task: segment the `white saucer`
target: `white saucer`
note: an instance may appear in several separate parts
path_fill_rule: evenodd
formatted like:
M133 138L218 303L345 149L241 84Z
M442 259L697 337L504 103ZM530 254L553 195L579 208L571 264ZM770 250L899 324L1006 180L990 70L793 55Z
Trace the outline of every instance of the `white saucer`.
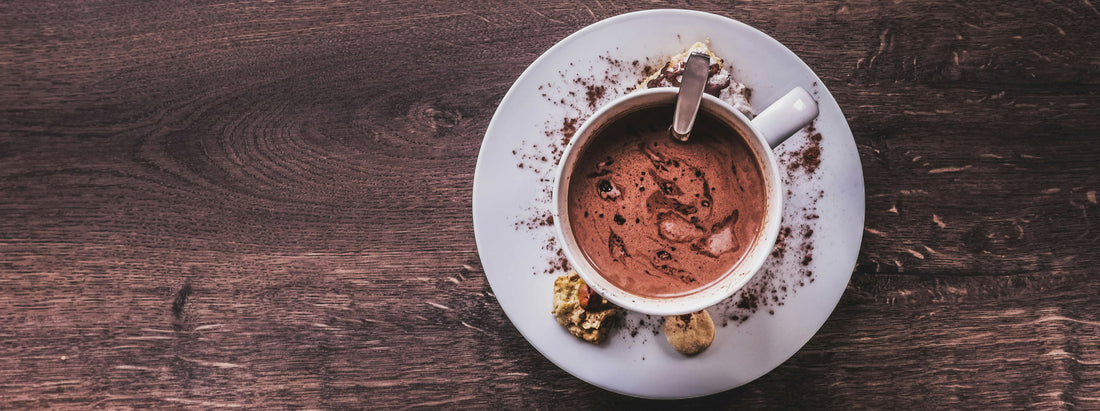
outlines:
M838 105L812 70L779 42L743 23L708 13L680 10L653 10L622 15L595 23L562 40L530 65L504 97L489 126L478 159L473 188L473 223L483 269L504 312L528 341L547 358L576 377L608 390L639 397L680 398L707 395L746 384L780 365L800 349L824 323L844 292L860 247L864 217L864 190L861 164L852 134ZM734 67L734 78L754 90L750 100L757 112L792 88L800 85L817 97L821 113L814 127L821 136L821 164L812 175L795 169L784 181L790 193L785 200L784 224L793 228L785 253L764 265L769 275L758 275L749 286L760 290L756 312L743 319L750 310L737 307L741 294L709 310L719 326L713 346L697 357L684 357L666 343L660 319L629 313L625 325L599 347L574 338L550 315L553 280L564 272L547 273L557 251L551 227L539 221L550 208L549 186L556 157L553 148L565 118L579 118L577 125L593 111L584 94L584 84L603 85L616 80L625 82L592 96L597 107L622 94L640 78L641 65L661 64L670 56L708 38L713 52ZM805 130L777 149L781 167L789 167L799 148L810 140Z

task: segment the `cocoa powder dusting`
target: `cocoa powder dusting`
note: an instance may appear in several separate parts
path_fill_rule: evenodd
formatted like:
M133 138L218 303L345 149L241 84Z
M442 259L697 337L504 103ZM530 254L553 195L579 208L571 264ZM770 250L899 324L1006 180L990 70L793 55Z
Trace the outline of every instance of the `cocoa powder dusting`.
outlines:
M591 85L587 85L586 90L586 99L591 109L595 109L597 107L597 103L603 98L607 90L605 86Z
M788 165L788 173L792 173L801 169L806 174L813 174L821 164L821 144L822 138L821 134L816 131L815 127L816 121L807 126L807 131L810 136L807 143L797 152L793 154Z
M567 118L562 119L562 125L560 129L561 136L562 138L560 142L563 146L567 144L571 139L576 132L579 119L577 118Z

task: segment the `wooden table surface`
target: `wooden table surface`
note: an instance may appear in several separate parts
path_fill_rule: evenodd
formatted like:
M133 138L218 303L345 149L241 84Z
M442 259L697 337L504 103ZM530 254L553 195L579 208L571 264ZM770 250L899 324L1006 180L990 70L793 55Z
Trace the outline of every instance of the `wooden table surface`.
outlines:
M491 293L476 252L471 216L472 176L484 131L498 103L522 70L553 44L587 24L636 9L625 1L393 2L310 4L270 0L257 2L79 1L53 3L17 0L0 3L0 408L245 407L269 408L641 406L642 401L610 393L576 379L543 358L513 327ZM645 6L691 8L725 15L753 25L788 46L819 74L841 106L855 135L865 175L867 208L862 250L843 300L819 333L786 363L749 385L681 405L709 407L916 408L1100 408L1100 97L1100 6L1088 0L1004 1L908 1L827 0L814 2L656 2Z

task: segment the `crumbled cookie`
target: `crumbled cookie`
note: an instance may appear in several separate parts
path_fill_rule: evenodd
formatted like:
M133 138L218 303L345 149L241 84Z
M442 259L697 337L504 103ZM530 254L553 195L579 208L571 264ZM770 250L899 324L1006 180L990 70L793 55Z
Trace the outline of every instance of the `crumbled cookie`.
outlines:
M672 57L663 67L644 79L636 86L636 90L660 87L679 87L682 74L683 74L688 57L693 53L698 53L707 55L710 59L710 71L708 74L708 86L714 87L709 80L715 75L720 73L724 65L722 59L718 58L703 42L697 42L686 50ZM728 87L728 75L724 78L715 80L724 81Z
M725 101L751 119L755 114L749 100L752 90L734 79L731 67L723 60L715 55L704 42L697 42L686 50L676 55L672 56L666 64L644 79L635 87L634 91L660 87L679 87L688 57L693 53L700 53L708 55L711 63L707 82L704 88L704 92Z
M709 314L706 310L677 316L670 316L665 318L665 334L668 341L677 351L685 355L696 355L706 350L714 340L715 334L715 326Z
M553 313L559 324L567 328L571 334L586 341L597 344L605 340L614 324L618 308L598 294L592 292L576 272L572 272L556 279L554 284Z

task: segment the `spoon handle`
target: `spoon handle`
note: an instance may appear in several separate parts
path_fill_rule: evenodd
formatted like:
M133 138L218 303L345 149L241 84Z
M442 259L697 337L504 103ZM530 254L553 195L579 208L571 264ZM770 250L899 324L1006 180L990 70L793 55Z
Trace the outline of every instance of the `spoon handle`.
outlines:
M694 124L708 77L710 59L708 55L700 53L692 53L686 61L674 113L673 123L670 131L673 137L682 142L687 141Z

